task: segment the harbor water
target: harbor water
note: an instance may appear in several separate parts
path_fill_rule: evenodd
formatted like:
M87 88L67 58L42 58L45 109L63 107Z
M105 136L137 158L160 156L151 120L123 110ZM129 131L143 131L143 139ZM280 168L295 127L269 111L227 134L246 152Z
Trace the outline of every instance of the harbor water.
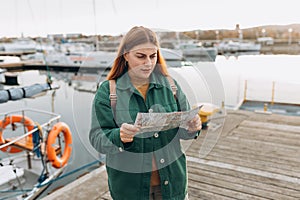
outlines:
M223 84L226 97L225 100L225 106L236 108L243 99L256 101L285 103L290 104L300 104L300 95L298 91L300 90L300 80L298 74L300 70L299 66L300 60L300 55L249 55L247 56L231 57L227 58L222 56L218 57L215 64L222 79Z
M199 83L199 80L192 80L200 77L187 73L182 73L176 69L171 69L171 73L175 79L183 78L185 82L181 83L188 97L195 98L191 101L194 105L197 101L208 102L221 106L222 102L228 110L236 108L245 97L250 100L267 101L271 101L273 95L275 101L296 104L300 104L300 80L298 77L300 58L298 55L245 55L237 57L233 56L227 57L221 56L217 56L216 61L212 63L194 63L196 68L203 66L207 68L210 67L214 69L213 71L207 70L205 72L200 69L198 71L205 83ZM73 137L73 152L65 173L70 175L54 183L47 189L47 193L66 184L87 172L92 170L99 164L94 162L102 158L89 144L88 136L90 125L90 116L92 103L97 84L104 78L99 74L94 74L67 72L49 72L34 70L29 71L18 72L18 82L22 85L30 85L36 83L45 83L48 72L52 76L54 83L60 87L59 89L47 92L37 97L7 102L0 105L0 113L4 113L13 110L25 108L32 108L57 113L62 116L61 120L67 123L71 129ZM201 92L201 87L206 87L211 98L206 98L206 93ZM213 73L210 79L205 78L209 72ZM217 95L214 95L214 88L218 90ZM8 155L1 152L1 158ZM198 85L189 84L186 82L192 82ZM245 81L247 81L247 87L245 90Z

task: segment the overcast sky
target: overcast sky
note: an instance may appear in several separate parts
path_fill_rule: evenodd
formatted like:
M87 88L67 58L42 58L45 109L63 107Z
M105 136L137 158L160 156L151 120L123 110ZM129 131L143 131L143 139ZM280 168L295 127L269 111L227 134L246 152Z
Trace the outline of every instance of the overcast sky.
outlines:
M156 28L179 31L200 29L204 30L211 29L234 29L236 24L240 24L241 28L264 25L286 25L294 23L300 23L300 14L297 0L278 0L276 1L266 0L162 0L0 0L0 37L9 36L20 36L22 32L26 36L44 36L48 34L61 33L105 34L111 34L116 35L127 32L132 26L141 25L151 28Z

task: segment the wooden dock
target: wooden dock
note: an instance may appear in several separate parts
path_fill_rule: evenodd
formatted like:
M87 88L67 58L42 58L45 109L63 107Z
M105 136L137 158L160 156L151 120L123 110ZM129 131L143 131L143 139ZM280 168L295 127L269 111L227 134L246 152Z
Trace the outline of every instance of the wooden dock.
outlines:
M300 199L300 117L258 113L239 110L237 111L227 111L224 125L221 132L203 131L202 135L190 145L187 151L188 168L189 178L189 200L195 200L203 199L216 200L244 199L259 200L275 199L282 200L293 200ZM44 200L61 199L85 199L110 200L111 198L108 191L107 178L104 165L103 166L45 197ZM217 140L217 143L207 156L202 158L199 153L204 142L213 144L215 142L208 139ZM209 133L212 137L208 138Z

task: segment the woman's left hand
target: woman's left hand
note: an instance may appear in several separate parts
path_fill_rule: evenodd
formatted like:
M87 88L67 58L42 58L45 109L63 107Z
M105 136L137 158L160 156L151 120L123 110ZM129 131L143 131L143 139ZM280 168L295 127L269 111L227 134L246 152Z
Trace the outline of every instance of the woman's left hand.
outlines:
M198 114L194 117L194 118L187 123L189 133L190 132L195 132L201 130L202 126L202 123L200 118Z

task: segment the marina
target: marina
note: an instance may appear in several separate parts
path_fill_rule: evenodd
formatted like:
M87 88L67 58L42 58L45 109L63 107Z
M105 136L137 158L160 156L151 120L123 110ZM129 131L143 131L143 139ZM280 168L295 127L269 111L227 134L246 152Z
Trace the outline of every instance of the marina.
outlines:
M180 82L192 105L198 102L209 102L220 107L224 107L221 118L214 121L215 115L211 116L211 129L204 131L200 138L187 145L188 165L190 174L189 179L189 189L190 199L207 199L214 198L218 199L234 198L236 194L241 199L266 199L270 198L279 199L297 199L299 174L297 167L299 149L296 141L299 133L298 112L291 112L291 105L297 110L300 96L294 91L299 91L299 84L297 74L292 72L297 70L299 56L279 55L244 55L237 57L233 56L227 57L218 55L214 63L210 62L201 62L179 67L169 67L170 74ZM10 101L0 104L1 112L7 112L11 110L27 108L41 109L48 112L59 112L63 120L69 125L73 140L73 149L71 158L60 177L51 183L39 197L49 199L74 198L71 194L80 187L83 192L78 193L78 199L83 198L87 195L95 195L95 199L110 199L106 181L105 165L100 165L105 160L89 145L88 138L92 100L98 84L105 78L98 73L91 73L84 71L82 66L77 72L27 68L22 71L16 71L18 86L2 85L3 89L18 89L25 86L30 86L36 83L45 84L50 77L54 85L58 86L56 90L43 91L40 95L29 96L23 99ZM252 101L262 101L257 107L249 106L250 110L242 108ZM274 106L281 101L288 104L279 108ZM7 155L0 152L2 162ZM268 102L268 110L264 112L264 106ZM283 71L282 64L286 65ZM95 188L89 186L95 184ZM274 107L270 106L273 101ZM84 189L85 185L90 188ZM282 171L288 168L287 172Z
M83 199L112 200L113 195L125 199L126 193L138 199L138 194L148 197L147 188L130 187L134 178L133 174L123 179L121 174L114 180L125 181L111 197L107 174L110 163L106 163L106 155L95 150L91 144L89 134L91 130L92 110L95 94L111 69L120 47L124 43L125 51L133 49L124 40L138 39L138 35L126 35L132 26L143 26L154 31L159 41L160 52L166 61L168 74L178 83L177 88L170 82L173 95L181 104L181 94L176 95L176 89L184 92L193 111L198 113L202 123L201 135L191 140L177 140L175 149L160 157L154 154L157 162L153 169L168 166L160 170L156 182L160 181L163 194L168 191L173 195L180 191L182 199L184 195L179 187L183 182L175 171L169 168L169 157L181 150L186 153L188 192L188 200L300 200L300 83L299 74L300 52L300 17L296 1L288 0L284 2L253 1L247 5L238 1L171 1L142 1L134 0L130 3L123 1L91 1L75 0L71 2L58 0L29 1L16 0L1 2L2 29L0 33L0 200L79 200ZM152 110L161 110L159 103L148 109L140 104L142 100L130 109L134 114L140 106L144 107L148 117L155 116L154 125L148 128L156 129L180 123L180 113L176 113L177 118L166 124ZM131 67L151 52L151 60L157 58L163 63L162 59L150 49L146 51L141 50L119 63L128 62L125 67ZM120 162L122 167L128 166L140 168L138 162L126 163L125 155L128 145L118 146L117 159L108 160ZM160 151L156 142L171 137L155 131L153 140L140 140L145 144L154 144L152 148ZM137 89L147 102L159 100L158 95L151 96L144 85ZM120 121L127 121L126 112L120 112ZM131 81L142 78L132 71ZM133 152L148 146L133 146ZM142 73L148 74L149 70L143 66ZM124 111L124 105L118 103L119 109ZM120 103L127 102L125 98L118 99ZM113 92L109 99L116 100ZM96 137L93 146L99 144ZM167 100L165 105L173 107ZM151 33L146 39L152 40ZM97 113L98 121L102 116ZM139 135L147 137L149 133ZM177 169L183 170L182 164ZM140 178L145 182L145 176ZM137 117L136 122L142 119Z

